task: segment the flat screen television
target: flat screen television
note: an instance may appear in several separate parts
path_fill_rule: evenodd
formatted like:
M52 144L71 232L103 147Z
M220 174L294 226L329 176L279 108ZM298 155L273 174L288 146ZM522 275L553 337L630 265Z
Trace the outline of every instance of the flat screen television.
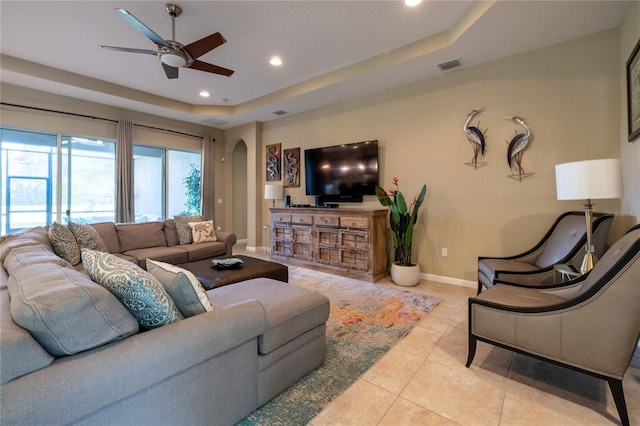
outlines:
M375 187L378 183L378 140L367 141L305 150L305 174L306 194L316 196L316 204L320 205L326 202L361 202L363 195L375 195Z

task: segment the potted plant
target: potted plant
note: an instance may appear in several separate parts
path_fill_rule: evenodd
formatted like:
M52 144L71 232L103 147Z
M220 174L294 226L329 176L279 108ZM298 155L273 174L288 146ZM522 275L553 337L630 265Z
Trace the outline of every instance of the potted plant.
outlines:
M391 268L391 276L393 281L397 284L405 286L411 286L415 285L419 282L420 274L419 265L412 263L411 258L411 254L414 226L417 221L419 209L423 202L427 191L427 186L424 184L418 196L413 201L408 207L403 195L399 189L398 181L398 177L393 177L392 182L396 188L387 192L380 186L376 184L376 195L382 206L389 207L390 211L390 223L394 253L394 261ZM394 198L390 199L389 194Z

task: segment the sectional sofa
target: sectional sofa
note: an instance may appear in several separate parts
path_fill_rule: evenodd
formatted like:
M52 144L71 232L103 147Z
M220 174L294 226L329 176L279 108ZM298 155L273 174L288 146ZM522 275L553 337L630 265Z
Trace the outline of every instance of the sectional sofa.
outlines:
M5 424L77 424L232 425L277 395L323 362L326 351L325 327L330 302L324 296L293 285L265 278L250 280L205 292L213 309L147 331L110 291L90 279L80 264L75 267L54 253L47 229L39 227L5 239L0 245L0 256L3 266L0 270L0 423ZM115 255L85 249L82 254L95 253L139 274L149 273L122 258L142 263L152 254L166 261L179 262L199 257L198 247L178 247L170 245L165 221L160 228L157 224L126 225L124 233L117 228L122 225L102 224L96 226L106 246ZM157 233L159 228L165 236L166 246L139 247L130 241L153 241L146 238L132 238L134 231Z

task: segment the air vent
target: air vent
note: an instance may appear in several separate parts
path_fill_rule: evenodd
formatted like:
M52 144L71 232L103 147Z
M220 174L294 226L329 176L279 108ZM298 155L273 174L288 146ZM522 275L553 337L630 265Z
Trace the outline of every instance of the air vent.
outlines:
M441 63L437 65L442 71L446 71L455 68L460 67L462 64L459 58L458 58L451 60Z
M287 114L287 112L283 110L276 110L278 111L274 111L273 113L280 116Z
M201 123L213 126L221 126L229 123L226 121L212 117L211 117L201 121Z

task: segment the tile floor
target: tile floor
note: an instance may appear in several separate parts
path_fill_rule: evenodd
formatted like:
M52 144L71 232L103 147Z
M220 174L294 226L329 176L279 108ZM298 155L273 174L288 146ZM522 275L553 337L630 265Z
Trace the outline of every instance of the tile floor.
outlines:
M346 391L331 403L311 422L311 426L336 425L587 425L620 425L616 409L607 384L600 380L480 342L472 366L465 369L467 353L467 299L475 294L475 289L435 282L423 281L411 290L442 298L442 302L416 327ZM640 426L640 349L638 349L623 382L631 424ZM247 252L239 244L237 253L258 257L265 256L260 252ZM377 283L381 285L395 286L388 278Z

